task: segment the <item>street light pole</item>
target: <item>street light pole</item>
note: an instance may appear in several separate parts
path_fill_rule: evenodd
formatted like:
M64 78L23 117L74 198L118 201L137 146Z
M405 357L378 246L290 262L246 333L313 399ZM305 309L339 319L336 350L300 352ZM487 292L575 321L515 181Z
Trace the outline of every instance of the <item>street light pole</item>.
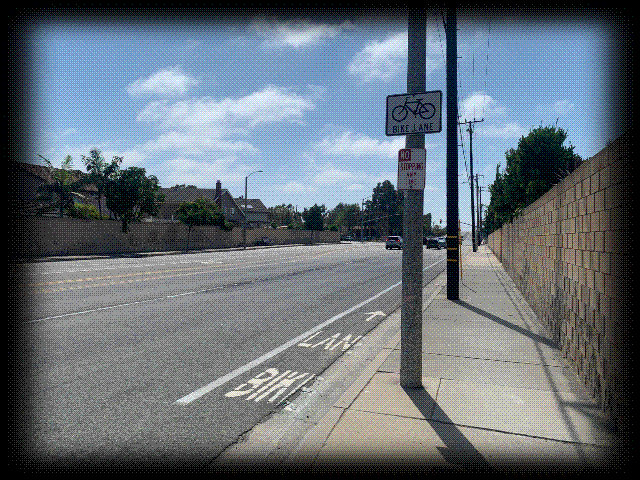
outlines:
M245 207L244 211L243 234L243 249L246 249L246 236L247 216L248 211L247 213L248 208L247 203L248 178L248 177L254 173L262 172L262 170L259 170L257 171L252 172L245 177Z

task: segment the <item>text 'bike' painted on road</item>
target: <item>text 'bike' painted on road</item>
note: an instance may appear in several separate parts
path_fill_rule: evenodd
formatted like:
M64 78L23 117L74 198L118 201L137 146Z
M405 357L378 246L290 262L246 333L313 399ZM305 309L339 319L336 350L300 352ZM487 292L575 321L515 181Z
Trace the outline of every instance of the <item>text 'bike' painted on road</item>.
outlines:
M234 398L244 396L246 400L252 400L256 402L264 401L271 403L282 401L295 392L312 379L316 374L287 370L281 373L277 368L269 368L225 394L225 397ZM319 347L325 350L332 351L340 347L342 351L346 351L363 337L361 335L348 334L342 338L340 332L316 342L311 342L312 338L318 340L321 330L301 341L297 346L311 349ZM367 320L384 313L380 312L369 312L372 314Z
M315 374L307 373L300 373L296 371L287 370L281 373L277 368L269 368L246 382L238 386L233 390L226 393L225 396L230 398L246 396L246 400L251 400L258 402L264 400L269 403L273 403L277 400L282 401L295 392L315 377Z

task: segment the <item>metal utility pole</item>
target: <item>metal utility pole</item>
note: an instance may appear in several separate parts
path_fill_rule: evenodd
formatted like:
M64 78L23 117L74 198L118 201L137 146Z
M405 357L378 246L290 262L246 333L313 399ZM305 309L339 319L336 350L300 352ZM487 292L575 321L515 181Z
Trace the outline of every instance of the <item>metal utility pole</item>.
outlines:
M401 343L400 383L402 387L417 388L422 387L422 307L423 231L422 218L424 193L422 189L404 189L402 271ZM407 94L424 92L426 88L426 13L421 9L410 9L408 20L408 49ZM424 149L425 144L424 133L406 134L406 149Z
M448 8L445 28L446 36L446 61L447 149L446 183L447 195L447 300L459 300L459 245L457 228L459 219L458 202L458 143L457 72L457 25L455 8Z
M361 218L360 242L364 242L364 234L363 236L364 228L364 199L362 199Z
M260 170L252 172L245 177L245 206L244 211L243 234L243 249L246 249L246 236L247 218L248 208L247 203L248 177L254 173L262 172L263 171Z
M473 170L472 138L473 130L473 124L476 123L481 122L485 119L475 120L460 122L460 124L469 124L468 130L470 137L470 176L469 181L471 192L471 209L472 231L472 237L473 251L476 252L477 250L476 223L474 208L475 201L474 198L473 183L474 179Z

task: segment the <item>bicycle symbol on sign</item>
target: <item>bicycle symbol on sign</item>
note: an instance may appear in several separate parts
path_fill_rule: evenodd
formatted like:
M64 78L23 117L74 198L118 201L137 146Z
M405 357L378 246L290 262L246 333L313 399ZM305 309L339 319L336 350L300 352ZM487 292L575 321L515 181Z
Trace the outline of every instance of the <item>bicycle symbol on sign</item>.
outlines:
M435 106L431 103L422 103L422 99L417 99L413 101L408 101L408 97L405 97L405 102L403 105L399 105L394 108L392 112L392 117L395 121L400 122L404 120L410 111L415 116L419 115L422 119L427 120L433 117L436 112Z

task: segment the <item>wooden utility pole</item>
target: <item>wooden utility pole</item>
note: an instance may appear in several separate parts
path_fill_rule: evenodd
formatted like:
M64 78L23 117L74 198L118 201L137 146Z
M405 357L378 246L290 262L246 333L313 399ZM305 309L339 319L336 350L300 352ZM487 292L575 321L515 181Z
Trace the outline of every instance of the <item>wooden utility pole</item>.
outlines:
M481 205L481 189L478 183L478 176L484 177L484 175L475 174L476 189L477 205L477 209L478 223L477 221L478 229L478 245L480 245L482 238L482 228Z
M470 176L469 181L471 192L471 209L472 231L472 239L473 251L476 253L477 249L476 225L475 218L474 206L475 202L474 197L473 180L474 182L473 167L472 140L473 126L474 123L482 122L485 119L477 120L475 119L470 121L460 122L460 124L468 124L469 126L467 130L470 136Z

